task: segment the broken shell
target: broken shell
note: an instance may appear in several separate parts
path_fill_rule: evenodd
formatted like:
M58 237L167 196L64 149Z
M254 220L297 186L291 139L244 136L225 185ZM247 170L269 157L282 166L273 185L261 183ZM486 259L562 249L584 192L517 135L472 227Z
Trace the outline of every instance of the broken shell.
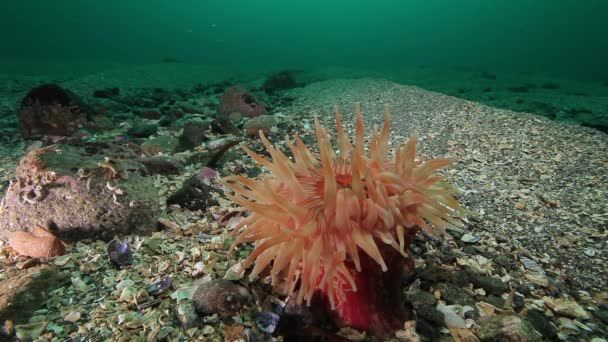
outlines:
M132 264L132 255L131 251L129 247L128 240L125 239L124 241L114 240L110 241L107 247L107 251L111 261L115 266L119 267L124 266L128 266Z
M19 231L11 232L9 235L9 246L21 255L33 257L48 258L65 254L65 248L62 242L46 229L36 226L32 232Z
M178 304L176 312L178 319L185 330L198 326L200 323L200 319L197 313L193 302L188 300L183 300Z
M165 277L149 286L147 290L150 295L153 296L158 296L164 293L169 289L171 288L172 284L172 277L168 276Z
M480 242L480 236L476 234L470 233L466 233L461 237L461 241L465 242L466 243L477 243L479 240Z
M280 316L273 312L261 312L257 313L254 313L252 316L254 322L259 329L264 332L270 334L274 333L278 325L280 318Z

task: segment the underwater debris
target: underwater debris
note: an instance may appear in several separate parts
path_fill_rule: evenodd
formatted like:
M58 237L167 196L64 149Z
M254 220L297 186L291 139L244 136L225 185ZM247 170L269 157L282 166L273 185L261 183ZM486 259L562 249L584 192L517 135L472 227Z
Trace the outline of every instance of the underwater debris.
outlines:
M164 293L171 288L173 280L171 276L168 276L164 277L160 280L152 284L148 287L147 292L152 296L158 296Z

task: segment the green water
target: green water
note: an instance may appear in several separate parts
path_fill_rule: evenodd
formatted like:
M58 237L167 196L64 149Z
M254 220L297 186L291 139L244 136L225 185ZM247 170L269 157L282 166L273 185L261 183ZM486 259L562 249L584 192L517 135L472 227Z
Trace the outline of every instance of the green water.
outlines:
M523 70L589 78L608 78L608 25L605 21L608 2L601 0L501 1L474 0L456 1L422 0L338 1L206 1L194 0L172 1L150 0L144 1L94 0L39 1L3 2L0 14L0 36L3 46L0 60L7 62L73 61L78 62L116 62L147 63L170 57L187 62L295 66L347 65L352 66L462 66L482 68Z
M0 37L1 41L0 72L20 72L30 74L62 74L101 70L116 65L137 65L166 61L221 66L229 70L250 71L290 69L307 70L332 67L335 75L377 76L500 107L546 115L547 108L554 108L549 116L560 119L560 113L581 105L593 113L592 118L568 117L572 121L605 121L605 109L587 108L583 104L608 98L608 27L605 20L608 0L513 0L476 0L454 1L426 0L332 1L241 1L161 0L133 1L112 0L104 1L80 0L38 1L4 2L0 6ZM523 94L506 90L526 84L540 90L543 83L559 83L561 90L553 93L527 91ZM567 104L556 102L555 97L567 98Z

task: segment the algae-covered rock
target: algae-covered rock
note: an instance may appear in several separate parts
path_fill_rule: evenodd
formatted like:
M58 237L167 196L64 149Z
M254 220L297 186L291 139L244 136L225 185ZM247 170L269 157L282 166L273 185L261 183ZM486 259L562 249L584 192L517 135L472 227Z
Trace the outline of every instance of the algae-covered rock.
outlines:
M89 114L90 110L74 93L55 84L44 84L40 86L32 89L23 99L18 113L21 130L22 135L27 138L32 138L47 135L68 135L78 129L90 124L87 118Z
M54 145L33 150L22 159L16 173L16 178L12 181L0 206L0 239L6 240L10 232L19 231L31 231L37 226L44 227L60 239L66 241L74 241L86 238L108 240L118 234L140 233L145 234L156 230L156 218L159 212L158 197L152 178L146 176L145 167L136 161L135 154L119 146L97 145L91 144L78 147L67 145Z
M525 318L516 315L508 314L501 314L479 322L478 323L479 327L476 329L475 333L481 341L541 341L541 336Z

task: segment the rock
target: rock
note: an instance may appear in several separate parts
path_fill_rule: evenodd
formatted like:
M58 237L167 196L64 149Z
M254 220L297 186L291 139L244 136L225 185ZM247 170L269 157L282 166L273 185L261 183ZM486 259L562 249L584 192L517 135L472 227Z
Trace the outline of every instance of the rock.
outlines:
M276 120L274 116L270 115L261 115L254 118L247 120L244 126L246 131L246 135L252 137L259 137L259 132L262 131L265 136L269 135L272 127L276 125Z
M73 132L88 125L88 121L87 116L91 114L92 110L82 103L82 102L74 93L55 84L44 84L31 90L22 100L18 114L22 135L26 138L34 138L47 135L58 135L62 136L69 135Z
M148 139L142 143L141 147L143 152L144 152L148 155L156 155L159 153L166 153L173 152L176 148L178 144L178 138L171 135L161 135Z
M541 336L528 321L521 317L510 314L501 314L478 322L478 327L475 331L475 333L481 342L488 341L541 341Z
M142 138L146 138L157 133L158 129L157 125L151 124L142 124L131 128L127 131L127 135L134 137Z
M152 109L144 109L137 112L137 115L144 118L154 120L160 119L162 115L158 110Z
M411 290L405 293L405 300L409 303L415 308L422 305L430 305L435 306L437 302L433 294L425 291L419 290Z
M417 306L416 311L419 316L432 323L442 325L445 321L446 317L445 317L444 313L437 309L433 306L427 305L422 305L418 307Z
M179 138L178 151L190 150L197 146L200 146L202 142L206 140L206 131L208 130L209 124L208 122L204 122L200 120L190 120L184 124L183 131Z
M573 318L588 318L589 316L585 309L580 306L577 302L572 299L560 299L554 300L552 310L557 313L561 315L566 316Z
M262 86L262 88L266 93L271 94L282 90L294 88L298 86L296 80L294 71L282 71L270 75L266 80Z
M210 206L217 205L217 201L211 195L214 190L214 188L206 183L198 177L198 174L185 181L181 188L179 189L167 199L167 205L175 204L179 205L183 208L186 208L190 210L205 210Z
M450 284L442 283L437 286L441 293L441 299L445 301L449 305L453 304L474 306L476 302L474 298L461 288L454 286Z
M146 166L149 173L154 174L171 175L175 174L179 174L183 166L177 161L169 156L153 156L151 157L147 157L141 160L141 163Z
M109 240L116 234L147 234L158 229L156 219L159 213L158 195L152 177L144 177L145 167L136 162L138 156L119 145L102 146L94 144L78 147L59 144L33 150L22 159L16 171L16 177L7 190L0 209L0 239L6 240L10 232L21 231L31 232L36 226L45 227L59 239L69 242L87 238ZM118 156L123 158L115 160L104 159L106 155Z
M605 324L608 325L608 310L599 308L600 309L592 311L593 315L599 319Z
M249 298L249 293L245 288L230 281L221 279L216 279L204 283L198 286L195 291L193 297L194 307L198 313L205 316L216 314L223 317L229 317L235 315L242 307Z
M527 311L527 318L532 326L545 338L550 339L555 339L557 334L557 328L551 323L549 319L542 311L532 309Z
M66 276L55 267L45 264L22 270L7 270L5 279L0 281L0 323L6 320L11 320L16 324L26 323L34 311L40 308L42 302L50 296L50 292L62 283Z
M244 87L234 86L227 89L220 98L220 103L218 111L220 115L227 116L234 112L238 112L247 117L255 117L266 113L266 108L264 104L260 102L250 93Z
M118 87L114 87L110 88L107 88L93 91L93 97L100 98L109 98L116 97L120 95L120 91Z
M475 274L472 274L470 278L472 284L476 287L482 288L490 294L500 295L508 290L508 286L502 280L488 276Z

